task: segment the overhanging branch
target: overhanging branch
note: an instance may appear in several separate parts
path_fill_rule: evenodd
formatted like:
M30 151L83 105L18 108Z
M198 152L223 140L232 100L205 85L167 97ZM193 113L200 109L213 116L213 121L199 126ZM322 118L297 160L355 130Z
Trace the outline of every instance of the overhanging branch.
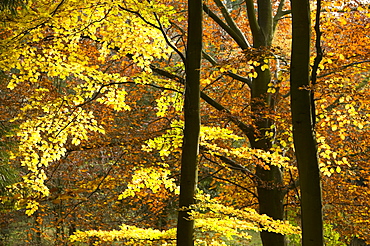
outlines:
M229 34L234 41L238 44L240 48L244 50L248 48L249 48L249 44L245 41L248 41L242 37L239 36L238 33L220 19L213 11L209 9L207 5L203 4L203 9L206 14L211 18L225 31Z

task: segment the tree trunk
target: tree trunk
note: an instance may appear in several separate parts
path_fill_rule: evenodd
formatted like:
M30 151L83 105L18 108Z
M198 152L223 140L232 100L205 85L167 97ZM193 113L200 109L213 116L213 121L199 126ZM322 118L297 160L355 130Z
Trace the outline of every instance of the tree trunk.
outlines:
M292 35L291 75L290 79L291 90L291 106L293 130L293 136L296 156L298 165L301 194L302 241L302 246L318 246L323 245L323 230L321 189L320 172L318 162L316 141L313 128L312 113L310 79L310 34L311 30L310 21L310 17L309 0L291 0L293 30Z
M266 151L270 150L272 144L270 139L264 138L265 132L269 130L272 123L267 116L268 112L275 107L271 103L267 93L268 85L271 81L271 75L269 69L262 71L259 66L256 70L258 76L252 81L251 96L251 107L256 127L255 135L251 140L251 148L261 149ZM270 170L266 170L258 165L256 168L256 175L261 179L257 187L260 214L266 214L274 219L284 220L284 216L283 201L284 197L283 184L283 176L279 167L270 165ZM258 20L253 21L252 5L247 5L248 9L248 17L251 23L251 28L253 36L253 47L258 48L269 47L273 39L273 20L272 5L270 0L258 0ZM281 234L263 231L260 234L264 246L286 246L286 241L285 236ZM261 66L264 62L263 59L260 60Z
M202 40L202 0L188 0L188 34L186 60L185 66L186 70L184 113L184 120L185 122L181 164L180 197L179 205L180 210L178 215L177 234L177 246L189 246L194 245L194 221L189 220L188 209L190 205L194 204L194 198L197 182L197 167L199 146L200 114L199 104L200 100L200 70L201 62ZM180 209L185 207L185 211Z
M353 237L350 243L350 246L368 246L368 245L365 240L357 238L358 237Z
M40 218L40 214L37 210L34 214L35 236L34 241L35 245L41 246L42 244L42 224L40 222L41 216Z
M259 214L266 214L274 219L284 220L284 216L283 201L284 197L283 184L283 175L279 167L270 165L269 170L265 170L263 167L257 166L256 169L256 175L261 179L257 187L259 206ZM257 130L255 134L255 138L251 142L251 147L268 151L272 145L270 139L264 138L266 130L269 130L272 123L266 116L266 112L270 109L268 102L267 93L268 85L271 79L269 70L261 71L257 68L258 76L253 82L252 91L252 109ZM285 236L281 234L263 231L260 234L264 246L286 246L286 241ZM260 140L256 140L257 137Z

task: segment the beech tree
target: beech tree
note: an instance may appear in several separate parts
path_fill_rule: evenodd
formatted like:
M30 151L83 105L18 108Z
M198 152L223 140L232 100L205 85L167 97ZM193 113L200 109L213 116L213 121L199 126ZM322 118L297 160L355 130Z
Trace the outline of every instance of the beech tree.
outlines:
M321 181L314 127L316 119L312 117L316 108L312 107L314 102L310 72L310 53L311 33L310 2L305 0L292 0L292 48L290 78L291 105L293 133L295 152L297 158L301 196L302 245L324 245L323 236L322 202L321 193Z
M152 75L154 60L166 59L173 48L181 58L179 50L169 41L164 28L169 27L168 16L175 13L171 7L161 3L156 3L147 8L141 3L134 1L122 5L118 2L103 2L89 1L81 6L79 1L62 2L50 5L48 1L30 1L30 11L19 12L19 22L9 22L2 32L4 39L1 44L2 69L8 76L4 89L11 92L11 97L21 102L13 104L7 122L12 121L19 125L12 137L18 141L18 150L11 153L11 161L23 167L22 179L9 187L9 195L4 200L16 201L15 209L23 209L27 215L34 217L35 242L39 243L43 241L42 217L47 217L51 208L56 217L50 224L54 224L57 241L65 234L63 223L69 222L68 231L72 241L83 241L100 242L116 240L134 242L155 238L157 243L174 240L175 230L169 225L163 230L125 224L125 218L118 231L95 231L108 223L97 224L94 219L90 220L91 225L84 225L86 232L79 231L77 227L83 226L77 222L83 215L72 216L78 212L88 215L99 203L92 208L86 206L93 198L108 199L104 192L117 189L120 182L115 183L111 180L126 178L124 191L113 195L118 201L149 192L156 193L160 190L176 192L175 180L168 177L171 171L164 169L169 165L156 162L151 166L144 165L134 166L130 172L113 173L124 163L122 156L128 154L135 160L133 148L114 128L103 127L111 124L113 115L124 112L128 116L131 109L127 102L137 103L139 98L127 93L128 85L141 85L150 84L155 88L163 89L164 93L156 98L156 117L168 116L172 95L166 95L168 91L179 93L181 87L177 84L183 80L173 81L156 78ZM273 220L266 215L260 216L253 210L233 208L221 204L206 196L197 197L201 205L193 204L193 194L187 195L188 187L195 192L196 165L190 166L184 165L184 175L186 179L186 168L191 167L191 188L187 182L180 182L180 186L185 184L180 203L189 206L186 217L197 222L198 231L214 231L219 232L198 237L198 242L214 241L221 243L224 239L216 235L221 232L230 239L234 236L248 240L247 230L270 230L275 233L298 233L299 229L283 222ZM232 132L214 127L204 127L203 138L210 147L215 140L237 138ZM102 154L89 159L82 154L85 149L96 155L96 147L111 147L115 145L120 148L111 151L115 154L119 153L116 159ZM197 158L197 144L191 143L192 155L187 155L187 139L191 134L185 136L183 160L192 157L194 165ZM200 73L190 62L185 64L186 69L190 66L188 90L194 82L191 73ZM182 128L182 118L167 123L171 130ZM153 142L148 140L145 150L154 149L163 140L154 138ZM201 49L201 40L196 39L198 46L192 46L189 38L188 58L192 59L192 48ZM68 177L75 185L62 181L67 177L65 170L75 172ZM192 234L193 226L180 215L179 225L182 229L181 221L191 225L188 231ZM171 136L181 140L183 132L175 131ZM163 148L159 153L162 157L171 152ZM186 105L197 98L199 103L199 93L195 93L193 100L187 100ZM97 164L100 158L105 159L100 169ZM46 203L49 211L39 211ZM200 122L188 121L184 125L195 123L199 126ZM117 124L124 133L125 124ZM120 117L114 116L114 121L122 121ZM49 174L53 177L53 181L48 181ZM181 111L180 107L175 109L174 113ZM89 177L95 172L101 175ZM94 217L101 216L102 209ZM194 114L192 105L189 113ZM187 242L192 243L192 235ZM67 157L73 157L66 162ZM86 165L87 160L92 163Z
M188 0L188 29L185 64L186 79L185 84L184 113L184 131L182 148L180 188L179 207L179 211L177 229L177 245L182 246L189 246L194 245L194 220L190 219L189 209L195 202L195 197L198 179L198 158L199 150L200 116L200 80L202 49L202 0Z
M3 72L0 87L2 124L14 130L0 137L2 142L15 141L14 149L6 150L10 160L1 159L4 165L15 166L20 169L18 182L6 187L1 197L4 213L10 210L10 205L19 210L2 216L1 225L22 226L19 231L30 243L59 244L87 243L112 246L114 240L129 245L176 244L176 230L181 158L198 158L199 190L194 200L193 194L186 197L185 209L179 219L187 218L187 243L221 245L229 243L245 245L250 241L249 230L260 231L264 245L283 245L288 242L298 242L300 230L287 222L301 225L299 208L301 199L291 125L290 89L291 11L288 1L208 1L203 4L203 45L200 76L200 112L199 155L181 155L184 141L184 95L188 96L187 58L193 46L187 32L187 1L149 1L51 1L28 1L29 9L19 9L17 19L7 17L8 13L1 13L5 24L0 30L0 68ZM338 245L355 236L366 238L368 231L368 179L369 89L368 84L368 8L358 3L339 1L324 1L321 20L323 58L317 69L317 84L305 88L316 95L316 132L320 171L322 175L326 234L326 244ZM196 166L192 166L189 189L193 192L196 184ZM191 150L198 148L195 140Z

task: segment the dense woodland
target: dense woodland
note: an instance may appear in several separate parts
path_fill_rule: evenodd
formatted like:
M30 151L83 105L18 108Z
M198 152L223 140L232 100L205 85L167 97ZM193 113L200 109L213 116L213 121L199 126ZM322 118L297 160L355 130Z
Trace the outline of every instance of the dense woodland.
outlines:
M7 0L0 3L0 201L0 245L235 245L292 246L348 245L357 246L370 244L370 123L370 6L367 0L342 1L318 0L178 0Z

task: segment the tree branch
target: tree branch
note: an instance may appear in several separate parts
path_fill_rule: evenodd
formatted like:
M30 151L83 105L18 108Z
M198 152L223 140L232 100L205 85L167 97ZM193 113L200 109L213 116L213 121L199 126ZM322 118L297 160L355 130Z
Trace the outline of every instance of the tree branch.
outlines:
M154 13L155 18L157 22L158 23L160 28L159 29L162 33L163 37L164 37L167 44L168 45L179 55L181 59L184 64L186 63L186 58L183 53L179 50L170 42L166 33L165 32L162 24L156 13Z
M351 63L338 68L339 69L325 74L319 75L318 74L317 78L320 78L328 76L332 74L346 69L347 68L357 65L365 63L370 63L370 60L363 60L365 61L353 62Z
M248 85L251 90L252 83L251 79L231 72L226 72L225 74L230 77L244 83ZM204 58L209 61L212 65L216 66L218 63L217 61L203 50L202 53Z
M64 214L64 216L59 219L56 223L56 225L58 225L65 219L80 205L84 203L96 193L100 190L101 186L108 176L111 171L112 171L113 167L117 165L118 163L122 158L124 154L128 154L124 150L121 154L111 166L102 178L99 183L93 191L91 191L89 195L83 200L79 202L72 206L72 208Z
M134 11L123 7L120 5L118 5L119 8L124 11L134 14L140 18L145 23L154 28L160 30L160 27L146 20L138 11Z
M225 112L227 114L227 118L232 122L248 137L249 141L253 141L255 137L254 136L254 127L250 125L248 125L243 122L239 120L234 116L232 115L230 111L216 101L210 97L205 93L201 91L201 98L207 102L209 104L219 111ZM184 85L185 84L185 80L181 77L168 72L164 70L158 68L153 65L149 66L151 67L152 71L158 74L171 79L175 80Z
M245 36L241 31L239 27L238 27L233 19L230 15L226 8L226 7L222 1L218 0L214 0L214 1L219 8L229 27L237 34L240 39L242 39L245 44L250 48L251 46Z
M314 29L315 29L316 38L315 43L316 55L312 69L311 76L311 85L313 86L316 84L317 80L317 72L319 68L319 65L322 60L323 56L323 53L321 45L321 39L322 33L320 30L320 18L321 4L321 0L317 0L316 16ZM315 107L316 109L314 95L315 90L311 90L311 115L313 127L315 127L316 121L316 116Z
M185 63L186 58L185 57L169 40L167 35L164 31L163 27L156 13L153 13L157 22L160 25L158 26L148 21L137 11L133 11L129 9L125 8L120 5L117 6L120 8L120 9L136 15L141 19L147 24L151 26L156 29L160 30L168 46L169 46L180 56L181 60Z
M283 10L285 2L285 0L281 0L279 4L278 9L275 16L274 15L273 22L273 32L275 32L278 22L282 17L291 13L291 10L285 10L285 11Z
M261 29L257 21L257 20L254 7L254 1L252 0L246 0L247 14L253 38L254 47L256 45L256 41L261 34Z
M222 178L217 176L213 176L214 178L224 181L228 182L246 191L251 194L254 198L258 198L257 194L249 189L236 183L235 182L228 179Z
M206 12L208 16L214 20L221 28L229 34L232 38L239 46L242 50L249 48L249 44L245 42L246 40L239 36L238 33L225 23L212 11L204 4L203 3L203 8L204 12Z

